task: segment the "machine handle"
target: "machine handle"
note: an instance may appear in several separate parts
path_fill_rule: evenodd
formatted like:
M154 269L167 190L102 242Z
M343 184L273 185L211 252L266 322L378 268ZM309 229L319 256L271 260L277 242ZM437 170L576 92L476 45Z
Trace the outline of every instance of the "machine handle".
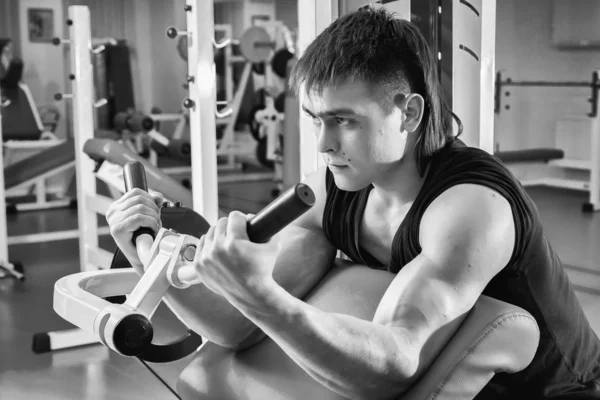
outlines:
M299 183L292 187L264 208L247 223L247 231L250 241L257 243L266 243L272 237L314 205L315 201L315 195L311 188L303 183Z
M137 161L131 161L126 163L123 169L124 182L126 193L134 188L138 188L147 192L148 190L145 172L143 165ZM132 237L132 242L137 246L137 239L142 235L147 234L151 236L153 241L155 237L155 232L151 229L146 227L142 227L135 231Z
M250 241L257 243L266 243L276 234L286 226L305 212L315 204L315 195L311 188L305 184L299 183L289 189L276 199L264 208L255 216L247 222L247 233ZM202 278L197 273L195 269L192 265L188 264L177 269L170 280L173 286L183 289L192 285L198 284L202 282Z

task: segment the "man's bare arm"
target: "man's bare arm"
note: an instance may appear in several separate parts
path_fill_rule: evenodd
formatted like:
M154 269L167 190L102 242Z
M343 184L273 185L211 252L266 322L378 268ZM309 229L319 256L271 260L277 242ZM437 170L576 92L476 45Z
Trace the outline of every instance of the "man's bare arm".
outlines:
M396 399L409 388L430 365L476 301L487 284L508 262L514 245L514 225L509 202L490 189L474 185L457 185L440 195L428 208L421 222L422 253L402 268L390 285L383 297L372 321L365 321L348 315L324 312L291 296L271 281L266 281L264 288L259 288L255 299L235 303L241 311L262 329L303 369L316 380L335 392L352 399Z
M317 284L332 265L336 251L324 236L321 226L325 197L324 170L318 170L303 182L313 189L316 197L315 205L307 212L279 233L281 247L273 274L274 280L295 298L302 298ZM165 297L168 305L188 327L208 340L225 347L240 349L250 347L265 336L262 332L224 298L208 289L202 283L183 290L170 288Z

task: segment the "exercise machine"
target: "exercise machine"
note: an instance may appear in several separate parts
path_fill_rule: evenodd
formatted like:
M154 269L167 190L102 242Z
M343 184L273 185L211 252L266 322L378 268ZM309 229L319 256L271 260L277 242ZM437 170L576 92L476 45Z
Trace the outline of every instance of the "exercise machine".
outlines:
M6 181L4 196L8 198L22 197L30 192L29 188L34 187L35 202L26 202L15 200L9 210L16 211L23 211L55 208L69 206L73 200L69 198L64 193L52 193L47 186L46 180L58 174L72 173L74 162L68 154L60 155L53 149L54 156L59 158L54 160L52 165L37 171L30 171L49 161L42 156L40 160L31 158L57 146L65 146L66 140L57 139L52 130L47 130L45 125L28 87L21 79L23 68L23 61L14 58L9 65L8 71L2 81L2 112L4 119L3 139L4 159L4 167L13 169L5 171ZM54 109L48 108L47 115L51 115L51 119L47 120L47 125L55 129L61 115ZM27 159L31 162L22 162Z
M598 112L598 91L600 87L600 70L592 72L591 81L514 81L509 78L504 79L500 70L496 74L494 107L496 114L500 114L503 107L506 111L510 110L510 104L503 104L502 99L509 96L510 92L503 89L509 87L571 88L584 88L590 91L589 103L590 108L585 121L581 124L583 118L570 117L569 127L564 135L559 131L560 120L557 129L555 140L556 147L515 150L506 152L500 151L494 154L513 171L523 186L545 186L575 190L585 191L589 193L588 201L582 205L582 212L594 212L600 210L600 122ZM579 141L571 131L573 126L584 126L588 126L589 132L581 150L573 143ZM569 118L564 118L566 124ZM565 151L563 146L570 150Z
M137 273L129 268L124 271L107 271L75 274L61 279L56 283L55 300L55 309L59 315L85 331L97 334L100 341L121 354L128 356L138 356L147 361L164 362L161 355L167 356L171 362L172 352L152 344L152 328L150 319L170 285L182 289L201 282L196 275L193 259L199 239L163 228L155 235L153 231L143 228L134 233L134 240L139 248L139 253L143 260L145 272L132 292L119 292L124 288L123 284L131 284L131 279ZM303 184L298 184L266 207L248 222L248 235L253 242L260 243L266 242L275 234L310 208L314 203L314 195L309 187ZM130 162L124 166L124 183L126 191L136 188L147 190L144 168L142 164L137 162ZM128 295L124 304L112 304L98 297L89 296L90 292L81 288L90 287L85 282L90 278L97 282L100 286L113 292L102 296ZM184 348L194 352L199 344L199 340L190 334L185 340L193 340L197 347L178 344L169 345L178 349ZM96 329L96 321L102 321ZM92 311L89 306L98 308ZM113 291L119 287L119 291Z

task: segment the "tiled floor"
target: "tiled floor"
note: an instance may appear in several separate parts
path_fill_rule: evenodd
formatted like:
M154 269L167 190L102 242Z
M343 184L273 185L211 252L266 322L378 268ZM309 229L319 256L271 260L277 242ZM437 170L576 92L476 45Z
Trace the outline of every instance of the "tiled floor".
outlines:
M22 261L25 266L28 280L23 284L4 280L0 281L0 398L13 400L36 399L177 399L172 389L180 372L189 363L189 358L168 364L153 364L146 366L137 360L118 356L100 345L39 355L31 352L31 340L34 333L65 329L72 327L55 314L52 308L53 283L61 276L79 271L77 241L69 240L42 244L10 246L11 258ZM600 333L600 267L597 262L600 258L600 214L581 214L580 207L586 196L577 193L537 188L529 190L538 207L549 239L565 263L569 264L567 270L578 291L579 298L596 331ZM238 209L245 212L257 212L270 201L271 183L246 183L221 185L219 200L223 211ZM76 213L70 209L41 213L25 213L9 218L9 233L13 235L46 230L58 226L64 229L76 227ZM184 328L169 314L162 309L155 320L162 341ZM112 249L114 244L107 237L102 240L102 247Z

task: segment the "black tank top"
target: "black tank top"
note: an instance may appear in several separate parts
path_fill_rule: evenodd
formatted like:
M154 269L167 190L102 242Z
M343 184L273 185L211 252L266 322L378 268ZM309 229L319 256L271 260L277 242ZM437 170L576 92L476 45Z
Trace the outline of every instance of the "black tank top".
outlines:
M323 231L330 242L355 262L396 273L420 253L419 228L422 216L432 201L451 186L459 184L477 184L491 188L508 200L512 209L516 233L515 247L509 264L488 283L483 294L518 306L528 311L537 320L541 333L540 343L532 363L523 371L514 374L498 373L476 399L521 398L550 398L581 390L596 393L582 398L600 398L600 364L600 341L585 316L560 260L544 236L536 206L517 180L495 157L479 149L465 146L460 140L455 140L432 156L429 170L421 190L397 231L392 244L390 265L384 265L360 246L359 232L371 185L359 191L349 192L338 189L330 171L326 171L326 187L327 195L323 218Z

